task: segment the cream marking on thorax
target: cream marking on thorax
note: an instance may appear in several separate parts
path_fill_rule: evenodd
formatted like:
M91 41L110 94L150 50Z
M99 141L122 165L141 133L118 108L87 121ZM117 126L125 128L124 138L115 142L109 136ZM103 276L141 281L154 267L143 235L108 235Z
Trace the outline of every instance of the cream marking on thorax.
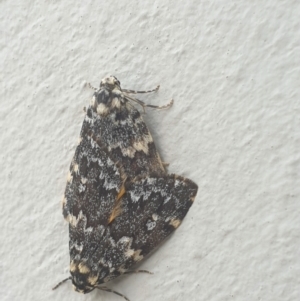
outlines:
M101 103L97 106L97 113L102 116L106 116L109 112L109 109L105 104Z

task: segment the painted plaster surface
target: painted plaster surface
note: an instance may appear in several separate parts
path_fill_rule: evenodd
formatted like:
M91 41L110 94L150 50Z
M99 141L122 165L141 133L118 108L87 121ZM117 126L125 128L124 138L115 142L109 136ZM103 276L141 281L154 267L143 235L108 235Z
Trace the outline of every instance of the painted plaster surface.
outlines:
M69 282L53 292L50 288L68 276L68 227L62 217L60 204L63 194L68 168L75 149L84 114L83 107L88 105L93 91L85 87L86 81L97 87L104 75L116 75L125 89L151 89L161 84L159 93L141 97L145 102L161 105L174 98L174 107L164 111L147 110L145 117L164 161L170 163L169 171L191 178L199 185L198 197L182 225L166 243L140 266L155 273L126 276L110 283L109 287L121 292L133 301L144 300L184 301L209 300L215 301L238 300L254 300L275 301L300 300L300 177L300 45L300 1L227 1L223 0L215 1L0 1L0 62L1 66L0 113L0 206L0 300L5 301L29 300L33 301L48 300L123 300L115 295L99 291L84 295L74 292Z

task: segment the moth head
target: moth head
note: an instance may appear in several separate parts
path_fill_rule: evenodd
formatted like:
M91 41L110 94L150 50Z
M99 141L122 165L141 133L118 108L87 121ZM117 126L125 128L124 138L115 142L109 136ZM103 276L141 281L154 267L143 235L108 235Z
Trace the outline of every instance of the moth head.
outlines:
M116 88L121 89L120 86L120 81L114 76L108 76L104 78L103 78L100 83L100 88L105 88L109 90L112 90Z
M72 261L70 265L70 268L71 278L74 290L78 292L83 293L85 294L90 292L95 288L95 284L97 280L96 278L91 271L91 270L88 265L84 262L78 262Z
M71 276L59 282L53 289L54 290L67 281L70 280L72 281L73 287L75 291L85 294L90 292L96 288L99 288L99 284L103 283L103 280L99 280L97 274L94 274L85 262L77 262L73 260L72 259L70 266L70 272Z
M88 276L84 274L80 273L73 273L72 276L72 282L74 290L81 293L85 294L91 292L96 287L91 286L91 285L88 281Z

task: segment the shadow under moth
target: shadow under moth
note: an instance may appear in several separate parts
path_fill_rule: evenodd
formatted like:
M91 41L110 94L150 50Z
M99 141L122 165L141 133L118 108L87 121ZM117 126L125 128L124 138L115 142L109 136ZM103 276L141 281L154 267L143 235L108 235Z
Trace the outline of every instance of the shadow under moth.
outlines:
M90 105L87 110L83 123L77 148L70 166L63 202L63 215L69 224L70 276L56 285L53 290L66 281L71 280L75 291L83 293L91 292L95 288L117 294L128 300L125 296L105 286L107 282L121 275L133 272L148 272L143 270L132 270L133 266L153 250L179 226L187 213L195 198L198 188L196 184L190 180L174 174L168 174L155 146L153 139L139 111L133 106L132 102L136 102L144 108L149 107L160 109L172 106L172 100L168 105L161 107L146 104L137 98L132 97L132 94L154 92L160 87L149 91L137 91L122 89L116 77L110 76L103 79L100 84L100 88L96 89Z

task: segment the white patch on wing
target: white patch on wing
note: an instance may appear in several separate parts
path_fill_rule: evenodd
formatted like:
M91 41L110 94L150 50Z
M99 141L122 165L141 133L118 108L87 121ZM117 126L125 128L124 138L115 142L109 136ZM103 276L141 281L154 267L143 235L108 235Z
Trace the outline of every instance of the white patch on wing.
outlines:
M142 151L146 154L150 153L149 152L149 148L148 144L153 142L152 136L150 134L148 135L143 136L143 140L141 140L134 142L133 147L138 151Z
M79 172L79 165L76 163L75 162L73 169L74 172L78 174Z
M78 253L81 253L83 249L83 244L81 243L80 245L76 243L74 243L70 246L70 250L74 248L76 250L80 252Z
M149 191L144 191L142 186L142 188L141 189L138 185L134 190L129 191L131 198L133 203L137 203L141 197L146 201L149 197L150 196L152 191L148 190Z
M83 213L84 212L80 211L77 218L71 214L69 214L66 218L69 223L74 227L76 227L79 222L80 221L82 220L86 222L87 218L86 217Z
M153 215L152 213L152 219L155 221L157 221L158 217L158 215L154 213Z
M175 229L179 227L181 223L181 220L179 219L172 218L169 223L171 225L175 228Z
M89 228L85 228L84 231L86 233L91 233L93 231L93 227L87 227Z
M174 185L175 188L181 185L183 182L177 179L176 178Z
M132 147L124 148L120 147L121 149L121 153L122 151L123 156L127 157L134 158L136 150Z
M153 221L148 220L146 224L147 230L150 231L154 229L156 225L156 223L157 222Z
M124 254L126 258L132 257L134 254L134 249L127 249Z
M85 185L83 185L80 183L78 187L78 190L80 193L85 191L86 189Z
M118 270L121 274L123 274L127 271L124 267L123 265L119 267Z
M126 258L132 257L134 253L134 249L131 249L132 240L134 239L124 236L118 241L117 246L123 249L124 249L124 254Z
M144 256L142 255L140 255L140 254L142 250L140 248L138 251L137 249L134 253L133 257L134 261L138 262L138 261L142 260Z

